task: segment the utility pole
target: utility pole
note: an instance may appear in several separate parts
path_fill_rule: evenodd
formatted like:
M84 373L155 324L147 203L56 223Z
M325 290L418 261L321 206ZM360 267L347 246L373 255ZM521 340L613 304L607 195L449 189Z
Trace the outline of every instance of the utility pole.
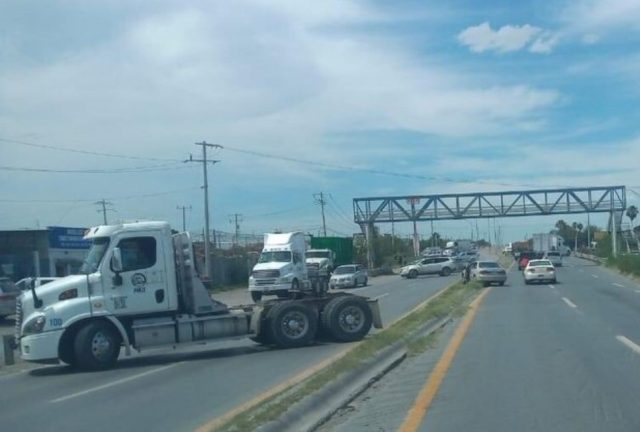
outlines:
M93 204L100 205L101 205L101 210L98 210L98 213L102 212L104 225L108 225L107 216L107 210L111 209L107 209L107 205L112 205L114 204L104 199L101 200L96 202Z
M191 211L192 209L192 205L186 206L182 205L184 206L177 206L177 209L182 211L182 228L183 232L186 232L186 211L187 209Z
M321 207L322 216L323 230L324 237L328 236L327 235L326 229L325 210L326 200L325 200L323 192L319 192L321 193L313 194L313 196L317 205L318 203Z
M234 214L230 216L230 223L234 224L234 246L238 246L239 244L240 226L240 222L244 221L242 220L242 214L234 213Z
M194 159L191 154L189 159L183 162L199 162L203 164L203 172L204 182L203 186L204 196L205 224L204 241L205 267L204 276L209 279L210 275L209 236L210 235L209 226L210 226L209 209L208 184L207 164L210 163L213 165L220 162L219 160L207 160L207 148L223 148L221 145L208 143L204 141L194 144L202 147L202 159Z

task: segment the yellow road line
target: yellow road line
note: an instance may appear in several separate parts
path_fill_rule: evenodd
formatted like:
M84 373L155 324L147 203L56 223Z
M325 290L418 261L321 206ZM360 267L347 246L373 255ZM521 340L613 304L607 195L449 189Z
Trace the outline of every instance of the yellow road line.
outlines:
M479 295L470 305L469 310L456 330L449 344L445 350L413 404L398 432L413 432L418 430L444 379L448 370L452 363L458 350L462 343L474 319L480 304L491 289L490 287Z
M358 346L360 342L353 344L327 359L311 367L292 377L280 384L267 390L248 401L236 407L219 417L213 419L197 428L194 432L205 432L214 431L221 427L234 417L242 412L247 411L291 387L300 383L320 371L330 366ZM443 288L431 296L409 311L394 320L389 326L428 304L440 296L458 282L457 280Z

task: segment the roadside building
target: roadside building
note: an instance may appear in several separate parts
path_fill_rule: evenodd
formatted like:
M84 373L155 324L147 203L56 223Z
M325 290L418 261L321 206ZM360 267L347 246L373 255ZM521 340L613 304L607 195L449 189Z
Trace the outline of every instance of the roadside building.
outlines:
M90 244L82 239L86 228L64 227L47 227L46 229L24 230L12 230L0 231L0 277L8 277L15 281L30 276L45 277L49 276L58 277L78 273Z

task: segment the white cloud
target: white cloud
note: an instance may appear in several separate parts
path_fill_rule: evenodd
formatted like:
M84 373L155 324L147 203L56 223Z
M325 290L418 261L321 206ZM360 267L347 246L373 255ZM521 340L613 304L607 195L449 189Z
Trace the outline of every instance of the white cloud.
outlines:
M549 32L544 32L529 46L529 51L535 53L546 54L551 52L559 40L559 35Z
M494 51L503 53L517 51L522 49L526 46L538 35L543 31L540 28L527 24L519 26L506 25L494 31L487 21L479 25L468 27L458 35L459 42L469 47L471 51L481 53L487 51Z
M582 32L587 32L587 34L599 31L607 32L612 31L619 31L640 30L640 3L636 0L577 0L569 3L569 5L562 14L562 18L572 30Z

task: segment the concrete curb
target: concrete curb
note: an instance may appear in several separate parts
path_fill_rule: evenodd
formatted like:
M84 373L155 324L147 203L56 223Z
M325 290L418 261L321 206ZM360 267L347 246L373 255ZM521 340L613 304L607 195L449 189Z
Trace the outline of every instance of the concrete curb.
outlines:
M407 355L407 340L401 340L384 349L373 357L367 360L357 368L348 372L337 381L329 384L316 392L304 398L293 406L277 420L267 423L256 430L262 432L277 432L290 431L295 432L315 430L330 418L341 408L347 405L366 390L374 383L379 380L405 360ZM448 316L441 319L429 321L415 331L409 340L429 335L443 327L450 321L452 317Z
M576 253L573 255L577 258L583 259L594 262L600 264L602 263L602 259L596 256L585 254L580 253Z

